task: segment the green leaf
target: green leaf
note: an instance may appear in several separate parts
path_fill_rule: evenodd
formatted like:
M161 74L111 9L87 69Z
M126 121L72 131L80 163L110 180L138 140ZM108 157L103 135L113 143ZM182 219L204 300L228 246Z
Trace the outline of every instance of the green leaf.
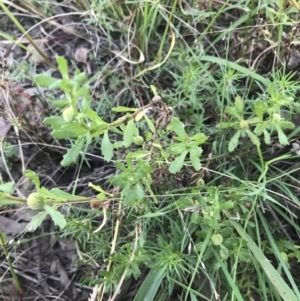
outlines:
M125 147L129 147L132 144L134 137L138 135L138 131L134 123L134 120L132 119L130 120L129 120L126 126L124 133L124 145Z
M141 200L143 199L145 195L142 185L139 183L137 183L135 187L137 197Z
M122 106L118 106L120 107L115 107L111 109L113 112L134 112L138 110L135 108L130 108Z
M104 133L102 142L101 146L101 150L105 160L108 162L111 161L111 160L113 156L113 147L109 139L108 135L108 131L106 130Z
M228 148L229 152L230 152L234 151L237 146L238 146L239 140L241 133L241 131L237 131L230 140L229 143Z
M57 139L77 138L78 137L82 135L86 134L87 131L88 130L75 123L69 123L65 125L60 127L60 129L54 129L52 133L52 136Z
M145 113L144 117L151 132L154 133L155 133L155 127L151 120L150 120L146 114Z
M295 128L295 124L291 122L283 120L280 121L276 124L282 129L293 129Z
M235 117L239 120L243 119L243 115L238 112L236 108L237 107L232 107L228 106L225 108L225 112L230 115Z
M208 137L204 134L202 133L198 133L194 135L189 139L196 141L194 142L198 145L202 144L208 140Z
M93 110L89 108L86 108L86 109L82 111L86 116L88 118L93 122L97 124L98 126L101 125L105 125L106 128L107 123Z
M188 152L189 151L184 151L180 156L176 157L176 159L172 162L171 163L169 169L170 173L175 174L180 171L183 165L183 164L186 156Z
M58 188L54 188L50 190L51 194L56 196L57 197L61 199L68 200L76 200L85 199L87 198L71 194L61 190Z
M266 103L260 100L259 100L254 103L254 111L257 116L260 120L261 121L263 121L263 114L267 112L268 112L268 108L266 104L264 104Z
M13 204L20 205L24 204L25 203L17 200L13 200L8 197L7 197L6 193L1 193L0 191L0 206L15 205Z
M187 150L187 146L182 143L176 143L176 144L170 147L170 151L176 156L181 154L182 152Z
M46 218L48 214L46 211L43 211L39 213L32 218L29 224L28 223L25 230L29 232L34 232L42 223Z
M250 139L254 145L259 146L260 144L259 138L251 131L249 130L245 130L245 131L247 135Z
M67 153L63 156L63 159L61 163L62 166L68 166L72 163L74 163L76 162L81 151L83 150L85 142L85 137L81 137L76 140L74 145L69 149L68 149Z
M68 123L61 117L57 116L53 116L51 117L46 117L43 122L44 122L45 125L49 125L53 127L54 129L55 127L59 128L63 125L65 125Z
M243 113L244 109L244 104L242 99L241 96L239 96L239 95L235 97L235 106L237 110L239 113Z
M246 242L248 247L251 251L256 260L258 261L262 269L264 270L265 274L273 285L276 290L282 298L282 300L289 301L298 301L299 299L278 272L271 263L269 259L265 256L261 250L247 233L243 227L238 223L230 219L230 221L240 235L242 239Z
M244 67L237 63L229 61L228 59L223 59L219 57L217 57L205 55L206 56L201 56L200 59L202 61L217 63L217 64L226 66L238 71L248 77L251 77L256 80L262 83L267 86L270 85L270 80L266 77L262 76L257 73L253 71L250 71L248 68Z
M13 189L14 183L12 182L6 182L8 183L1 184L0 187L0 191L4 192L8 194L12 194L13 193Z
M147 275L134 298L133 301L153 301L158 290L164 277L165 277L165 268L163 267L161 268L152 268L148 274Z
M199 157L201 153L201 151L199 155L199 150L195 149L197 148L192 148L190 151L190 158L193 166L196 171L199 171L201 169L201 165Z
M168 127L168 129L173 130L177 135L179 137L183 139L187 137L187 135L184 128L184 124L178 119L180 118L175 117L173 118L172 119L171 123Z
M88 84L83 85L82 87L80 87L76 93L76 97L90 97L90 88Z
M264 136L264 140L266 144L270 144L271 142L271 137L268 131L266 130L263 131Z
M40 189L40 181L38 176L35 172L30 170L26 170L24 173L24 175L28 178L34 183L36 190Z
M35 82L40 86L44 87L48 87L59 81L59 79L55 78L48 74L44 73L45 74L40 74L35 77Z
M61 74L64 79L68 79L69 78L68 73L68 65L67 61L64 57L58 56L57 55L56 59L58 66L58 68Z
M60 229L63 229L66 225L67 223L65 218L60 212L56 210L52 207L48 205L45 205L44 208L46 212L50 215L55 225L60 227Z
M60 99L62 100L49 100L50 104L58 108L63 108L67 106L68 104L69 106L69 101L65 99Z
M289 143L287 137L282 130L280 126L275 126L278 134L279 141L281 145L288 145Z

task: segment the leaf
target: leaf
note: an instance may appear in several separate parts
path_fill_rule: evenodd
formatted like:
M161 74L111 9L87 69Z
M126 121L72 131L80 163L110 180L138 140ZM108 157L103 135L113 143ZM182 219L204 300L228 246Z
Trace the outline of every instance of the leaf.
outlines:
M54 106L59 108L63 108L67 106L68 104L69 106L69 101L65 99L60 99L62 100L49 100L50 104Z
M61 163L62 166L68 166L72 163L74 163L76 162L81 151L83 150L85 142L85 137L81 137L76 140L74 145L69 149L68 149L67 153L63 156L63 159Z
M183 165L183 164L186 156L188 152L189 151L184 151L180 156L176 157L176 159L172 162L171 163L169 169L170 173L175 174L180 171Z
M52 202L57 202L62 203L66 202L66 199L64 198L62 198L51 192L46 188L45 187L41 187L38 191L39 195L45 199L51 199Z
M113 156L113 147L109 139L108 135L108 131L106 130L104 133L101 146L101 150L105 160L108 162L111 161L111 160Z
M255 258L259 263L262 269L264 270L265 274L273 285L276 290L282 298L282 300L289 301L298 301L299 299L274 267L271 263L269 259L265 256L260 248L256 244L252 239L250 235L247 234L240 224L230 219L230 221L245 242Z
M263 114L267 112L268 112L268 108L266 104L264 104L266 103L260 100L259 100L254 103L254 111L257 116L260 120L261 121L263 121Z
M291 122L283 120L282 120L277 123L278 125L278 127L279 125L281 129L293 129L295 128L295 124Z
M0 187L0 191L10 194L14 193L13 192L13 188L14 184L13 182L6 182L8 183L1 184Z
M138 135L138 131L135 125L133 119L129 120L126 126L124 133L124 138L123 136L124 141L124 145L125 147L129 147L132 144L134 136L136 136Z
M60 56L57 56L56 59L58 66L58 68L61 74L64 79L68 79L69 78L68 73L68 65L67 61L64 57Z
M134 112L138 110L135 108L130 108L122 106L118 106L120 107L115 107L111 109L113 112Z
M259 146L260 144L259 138L251 131L249 130L245 130L245 131L247 135L250 139L254 145Z
M43 211L39 213L32 218L29 224L28 223L25 230L29 232L34 232L42 223L46 218L48 214L46 211Z
M70 200L76 200L85 199L87 198L71 194L61 190L62 189L56 188L54 188L50 190L50 193L60 199L65 200L63 201Z
M229 152L230 152L234 151L237 146L238 146L239 140L241 133L241 131L237 131L231 139L230 139L228 147Z
M67 223L65 218L60 212L56 210L52 207L48 205L45 205L44 208L46 212L50 215L55 225L60 227L60 229L63 229L66 225Z
M208 56L205 55L200 57L200 60L203 61L217 63L217 64L227 66L235 70L236 70L242 74L243 74L248 77L251 77L256 80L267 86L270 85L270 80L266 77L262 76L257 73L253 71L250 71L248 68L244 67L237 63L229 61L226 59L218 58L220 57Z
M36 190L40 189L40 181L38 176L35 172L28 169L24 173L24 175L32 181L35 186Z
M242 99L241 96L239 96L239 95L235 97L235 106L237 110L239 113L243 113L244 109L244 104Z
M198 145L202 144L208 140L208 137L204 134L202 133L198 133L194 135L189 139L196 141L194 142Z
M275 126L278 134L279 141L281 145L288 145L289 143L286 135L285 135L280 127L281 126Z
M155 127L151 120L149 119L147 115L144 115L144 117L146 121L148 126L152 133L155 133Z
M35 77L35 79L34 79L37 84L42 87L49 87L49 86L54 84L58 82L60 80L56 78L55 78L48 74L44 73L45 74L40 74Z
M46 117L43 122L44 122L45 125L49 125L53 127L54 128L59 128L59 130L62 125L66 125L67 123L62 117L56 116L52 116L50 117Z
M242 115L239 113L238 112L236 108L234 107L227 106L225 109L225 112L230 115L235 117L240 120L241 118L242 120Z
M266 130L263 131L264 136L264 140L266 144L270 144L271 142L271 138L269 132Z
M199 155L199 151L197 149L193 148L190 151L190 158L193 166L196 171L199 171L201 169L201 165L199 157L201 153L201 151Z
M98 125L105 125L106 128L107 123L93 110L89 108L86 108L86 109L82 111L91 121L96 123Z
M171 146L170 150L171 150L172 153L176 156L180 155L182 152L187 150L187 146L185 144L181 143L176 143L175 145Z
M133 301L153 301L158 290L164 277L165 277L165 268L163 267L161 268L152 268L148 274L147 275L134 298Z
M180 118L174 117L176 118L172 118L171 124L168 127L168 129L172 130L176 133L178 137L183 138L183 139L187 137L187 135L184 128L184 124L178 119Z
M57 129L53 130L52 135L54 138L59 139L76 138L82 135L86 134L87 131L88 130L75 123L69 123L65 125L56 130Z

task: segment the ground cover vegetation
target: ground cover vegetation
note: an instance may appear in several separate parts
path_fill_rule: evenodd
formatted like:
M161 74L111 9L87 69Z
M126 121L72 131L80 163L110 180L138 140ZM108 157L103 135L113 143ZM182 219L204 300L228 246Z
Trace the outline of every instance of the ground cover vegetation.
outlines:
M0 1L1 73L1 129L0 237L1 251L1 300L68 300L131 300L135 301L192 300L273 300L300 301L299 159L299 88L299 17L300 5L295 1L260 1L254 0L224 1L116 1L108 0L42 1Z

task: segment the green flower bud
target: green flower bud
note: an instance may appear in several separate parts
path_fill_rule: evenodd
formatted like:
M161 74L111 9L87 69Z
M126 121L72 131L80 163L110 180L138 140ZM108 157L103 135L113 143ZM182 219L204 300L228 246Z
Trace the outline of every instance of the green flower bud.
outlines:
M73 120L74 116L74 110L72 106L67 107L66 109L64 109L62 114L63 118L66 122L71 122Z
M133 142L137 145L143 145L144 141L144 138L141 136L137 136L133 138Z
M34 192L29 195L27 199L27 203L28 207L34 210L42 209L45 204L44 199L44 198L40 196L37 192Z

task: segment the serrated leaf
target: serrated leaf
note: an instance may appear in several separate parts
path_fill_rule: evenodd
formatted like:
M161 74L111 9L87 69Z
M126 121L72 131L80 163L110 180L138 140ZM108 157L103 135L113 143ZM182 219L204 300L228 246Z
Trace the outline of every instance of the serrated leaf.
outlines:
M264 140L266 144L270 144L271 142L271 137L268 131L266 130L263 131L264 136Z
M169 169L170 173L175 174L180 171L182 167L186 156L188 152L189 151L184 151L180 156L176 157L176 159L172 162L171 163L169 167Z
M66 225L67 223L65 218L60 212L56 210L52 207L48 205L46 205L45 204L44 209L51 217L55 225L60 227L60 229L63 229Z
M88 130L75 123L69 123L65 125L60 127L60 129L57 129L53 130L52 135L54 138L59 139L76 138L82 135L86 134L87 131Z
M49 191L47 188L43 187L41 187L38 191L39 195L45 199L51 199L51 201L56 202L63 203L67 201L65 199L58 196Z
M281 126L276 126L276 128L278 135L279 141L281 145L288 145L289 143L286 135L285 135L280 127Z
M240 120L241 119L244 117L236 111L238 110L234 107L227 106L225 109L225 112L230 115L235 117Z
M293 129L295 128L295 124L291 122L282 120L278 122L277 125L282 129Z
M239 140L241 133L241 131L237 131L230 140L229 143L228 148L229 152L230 152L234 151L237 146L238 146Z
M118 106L120 107L115 107L111 109L113 112L134 112L138 110L135 108L130 108L122 106Z
M29 232L34 232L42 223L46 218L48 214L46 211L43 211L34 216L26 227L25 230Z
M113 156L113 148L112 144L109 139L108 135L108 131L106 130L103 135L102 143L101 146L101 150L105 160L108 162L111 161L111 160Z
M64 57L60 56L57 56L56 59L58 66L58 68L61 74L64 79L68 79L69 78L68 73L68 65L67 61Z
M235 97L235 106L238 112L241 113L244 111L244 104L242 99L241 96L240 97L239 95Z
M81 137L76 140L74 145L69 149L68 149L67 153L63 156L63 159L61 163L62 166L68 166L71 164L76 162L81 151L83 150L85 142L85 137Z
M268 112L268 108L266 104L264 104L266 103L260 100L259 100L254 103L254 111L258 118L262 121L263 119L263 114L267 112Z
M52 75L47 74L43 73L45 74L40 74L35 77L35 79L34 79L37 84L42 87L48 87L59 81L58 79L51 76Z
M247 135L250 139L254 145L259 146L260 144L259 138L251 131L249 130L245 130L245 131Z
M35 186L36 190L40 189L40 181L38 176L34 171L27 169L24 173L24 175L32 181Z

